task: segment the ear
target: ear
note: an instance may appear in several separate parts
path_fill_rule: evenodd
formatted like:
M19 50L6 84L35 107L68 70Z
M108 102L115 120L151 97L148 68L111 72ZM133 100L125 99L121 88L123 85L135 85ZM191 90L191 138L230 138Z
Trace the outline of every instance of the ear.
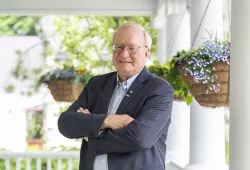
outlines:
M150 49L148 48L146 48L145 53L146 58L148 58L150 54Z

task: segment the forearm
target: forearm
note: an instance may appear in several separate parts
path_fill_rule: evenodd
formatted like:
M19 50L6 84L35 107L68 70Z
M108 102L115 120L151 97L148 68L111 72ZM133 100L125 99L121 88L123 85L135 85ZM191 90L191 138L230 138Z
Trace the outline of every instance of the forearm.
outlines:
M61 134L68 138L80 138L85 136L90 137L97 137L103 123L103 122L107 115L105 114L85 114L72 111L66 111L61 114L58 120L58 128Z
M103 132L103 135L98 138L89 138L89 148L92 153L96 155L100 155L103 154L116 152L123 153L134 151L138 150L140 148L139 145L139 140L135 137L128 131L127 127L122 128L117 130L107 129Z

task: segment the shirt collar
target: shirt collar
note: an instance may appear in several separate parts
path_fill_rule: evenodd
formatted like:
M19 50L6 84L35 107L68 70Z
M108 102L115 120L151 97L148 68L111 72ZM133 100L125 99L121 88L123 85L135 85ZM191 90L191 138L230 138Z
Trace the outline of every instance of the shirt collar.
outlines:
M119 80L118 76L118 72L117 75L117 87L120 83L122 85L124 90L125 90L129 89L132 84L136 78L139 74L139 73L133 76L127 80L121 83Z

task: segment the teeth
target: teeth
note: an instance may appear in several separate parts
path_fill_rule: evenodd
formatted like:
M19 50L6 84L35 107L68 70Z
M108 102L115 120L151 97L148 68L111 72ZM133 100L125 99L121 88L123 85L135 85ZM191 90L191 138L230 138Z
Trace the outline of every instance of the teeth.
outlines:
M127 62L119 61L121 63L129 63L131 62Z

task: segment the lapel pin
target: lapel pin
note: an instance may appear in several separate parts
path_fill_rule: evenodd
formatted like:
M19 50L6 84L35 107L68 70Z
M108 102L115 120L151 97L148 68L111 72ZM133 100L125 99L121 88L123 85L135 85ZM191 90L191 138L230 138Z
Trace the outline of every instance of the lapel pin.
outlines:
M127 98L128 97L131 95L125 94Z
M130 91L131 95L133 92L134 91Z

